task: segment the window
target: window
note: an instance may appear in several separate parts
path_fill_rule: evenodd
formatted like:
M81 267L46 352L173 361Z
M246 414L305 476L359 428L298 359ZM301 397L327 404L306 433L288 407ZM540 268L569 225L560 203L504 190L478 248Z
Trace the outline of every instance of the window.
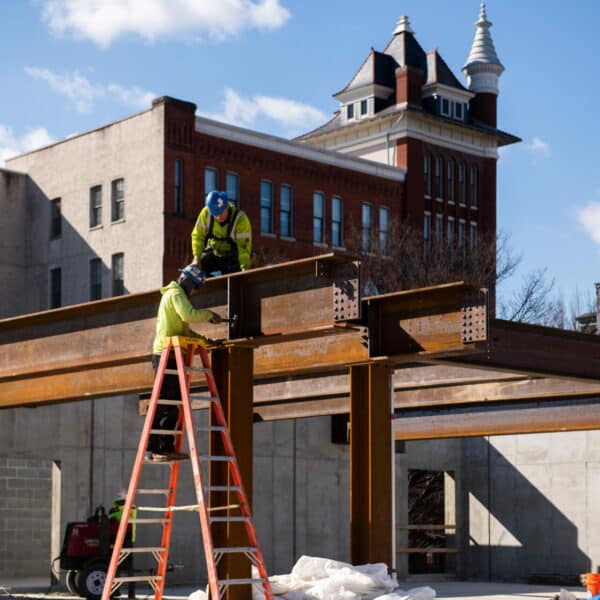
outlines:
M454 114L455 118L459 120L463 120L464 116L464 107L463 103L457 102L454 105Z
M459 166L458 180L459 188L459 202L462 206L466 204L466 183L465 178L466 172L465 174L466 169L465 165L462 161Z
M464 265L466 250L465 239L466 229L466 225L465 220L461 219L460 218L458 228L458 247L461 255L461 259Z
M123 295L125 293L124 278L124 254L122 253L112 254L112 292L113 296Z
M477 208L478 204L478 171L476 166L472 165L470 169L470 199L472 208Z
M292 217L293 195L293 190L290 185L282 184L280 191L280 235L283 237L292 237Z
M174 211L176 215L183 215L183 161L180 159L176 159L174 165Z
M61 198L56 198L51 201L51 212L50 235L50 239L55 239L61 237L62 233L62 225L61 202Z
M451 106L450 101L446 98L442 98L441 101L441 115L444 116L451 116Z
M318 243L324 243L325 241L324 234L325 210L325 197L323 193L319 192L315 192L313 195L313 242Z
M102 221L102 186L93 186L90 191L90 228L96 227L101 225Z
M90 260L90 300L97 300L102 298L102 263L99 258L95 258Z
M390 256L390 209L386 207L379 207L379 247L380 253L384 256Z
M442 247L443 239L443 214L437 213L435 220L435 246L436 254L435 258L438 265L441 261L442 253L443 245Z
M426 197L431 197L431 157L429 153L425 153L424 158L424 193Z
M226 192L228 200L237 206L239 206L238 181L238 175L232 172L228 172L226 176Z
M476 222L472 222L470 223L469 232L469 247L472 252L476 249L477 237L477 224Z
M454 203L455 197L455 165L454 160L450 159L447 164L447 198L449 203Z
M373 223L373 208L370 204L362 203L362 225L361 234L362 248L363 252L368 253L372 251Z
M260 204L261 208L260 219L260 233L273 233L273 222L272 215L273 211L272 194L272 184L270 181L262 180L260 189L261 197Z
M124 180L123 178L112 181L111 186L112 211L111 218L112 222L122 220L125 218L124 212Z
M452 263L454 254L454 245L455 225L455 221L453 217L448 217L447 222L447 243L449 262Z
M436 198L443 198L442 187L442 178L443 162L441 157L436 156L435 161L435 194Z
M218 190L218 173L217 169L208 167L205 170L205 195L212 191Z
M364 115L366 115L368 111L368 107L367 100L365 99L363 100L361 100L360 107L360 112L361 116Z
M59 308L62 304L62 279L61 268L54 268L50 270L50 308Z
M354 118L354 106L353 104L349 104L346 108L347 108L347 119L350 120Z
M333 195L331 202L331 242L333 247L342 247L343 243L343 202L342 198Z
M424 212L424 217L423 236L424 242L423 259L425 263L429 262L430 254L431 232L431 214L428 212Z

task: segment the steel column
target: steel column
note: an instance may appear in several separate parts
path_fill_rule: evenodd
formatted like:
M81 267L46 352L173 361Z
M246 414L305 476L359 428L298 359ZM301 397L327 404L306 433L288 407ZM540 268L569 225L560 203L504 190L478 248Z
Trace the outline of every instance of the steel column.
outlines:
M351 399L350 404L350 556L353 564L382 562L393 565L392 530L393 525L392 516L391 411L391 373L385 365L350 366Z
M252 500L253 455L253 348L237 347L228 347L212 351L212 367L231 437L248 500ZM213 541L215 547L233 546L245 546L247 542L243 523L234 522L213 527ZM224 555L218 566L219 579L241 579L250 577L250 567L247 559L238 555ZM228 466L224 463L212 463L209 475L210 485L230 486L234 485L229 472ZM252 598L251 587L245 586L229 586L225 597L229 600L244 600ZM211 501L212 506L228 506L237 503L237 497L235 493L214 492ZM224 454L219 434L213 434L209 442L211 446L211 454ZM240 510L228 509L227 515L238 515ZM226 513L219 512L220 517Z

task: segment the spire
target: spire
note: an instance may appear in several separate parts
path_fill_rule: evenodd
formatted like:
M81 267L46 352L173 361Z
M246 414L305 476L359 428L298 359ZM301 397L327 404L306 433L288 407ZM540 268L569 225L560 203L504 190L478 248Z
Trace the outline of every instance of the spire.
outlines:
M409 18L406 16L401 16L398 20L393 35L396 35L403 32L415 34L410 25Z
M504 69L498 58L489 29L492 24L487 18L485 2L481 2L479 20L475 23L476 31L470 52L465 65L462 69L468 81L468 88L472 91L498 94L498 79Z

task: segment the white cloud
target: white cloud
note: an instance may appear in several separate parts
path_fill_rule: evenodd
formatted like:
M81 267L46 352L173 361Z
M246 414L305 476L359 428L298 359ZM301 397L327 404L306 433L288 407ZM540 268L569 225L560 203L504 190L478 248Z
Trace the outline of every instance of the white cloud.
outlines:
M3 166L5 160L13 156L51 144L55 141L50 135L46 129L40 128L30 130L21 137L17 137L9 127L0 124L0 166Z
M549 144L545 142L537 136L534 136L532 142L526 146L528 149L537 154L546 157L550 156L550 148Z
M596 243L600 245L600 202L591 202L578 211L578 220L592 240Z
M58 35L71 34L77 38L90 40L101 46L107 47L120 36L133 33L150 42L156 39L179 36L204 37L220 41L247 29L275 29L282 26L290 17L290 12L276 0L44 0L43 17L54 34Z
M150 108L152 99L157 96L152 92L146 91L136 87L125 88L116 83L102 84L92 83L77 71L64 74L56 74L49 70L36 67L26 67L25 72L35 79L47 82L52 89L68 98L79 113L89 113L92 109L95 102L100 99L112 99L121 104L139 109Z
M228 87L225 91L225 97L223 111L217 114L203 114L210 118L245 127L254 127L259 119L266 119L273 122L284 130L289 135L309 130L314 127L321 124L327 120L327 115L320 110L307 104L288 99L258 95L248 99L244 98L235 90Z

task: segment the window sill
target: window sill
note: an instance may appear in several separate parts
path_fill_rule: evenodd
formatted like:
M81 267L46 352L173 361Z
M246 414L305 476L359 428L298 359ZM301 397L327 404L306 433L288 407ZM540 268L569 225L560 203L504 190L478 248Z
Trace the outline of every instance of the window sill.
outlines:
M471 206L470 209L473 210L478 210L478 207L476 206Z
M326 243L313 241L313 246L320 248L327 248L328 246Z
M444 201L444 199L440 197L437 197L435 198L436 202L443 203Z
M455 204L454 200L448 200L448 204L450 205L454 205Z
M459 203L459 206L462 207L466 207L466 203Z
M347 250L345 246L337 246L333 245L332 248L332 250L342 251L346 251Z
M263 237L274 239L278 238L276 237L278 236L274 233L270 232L260 232L260 236Z
M91 231L103 229L103 225L101 223L100 225L96 225L89 228L89 231Z
M427 200L431 200L431 195L425 194L424 193L424 198Z
M126 219L124 218L120 219L114 220L111 221L111 225L114 225L124 223L126 222Z
M296 240L296 238L287 236L280 236L280 238L282 241L291 242L295 242Z

